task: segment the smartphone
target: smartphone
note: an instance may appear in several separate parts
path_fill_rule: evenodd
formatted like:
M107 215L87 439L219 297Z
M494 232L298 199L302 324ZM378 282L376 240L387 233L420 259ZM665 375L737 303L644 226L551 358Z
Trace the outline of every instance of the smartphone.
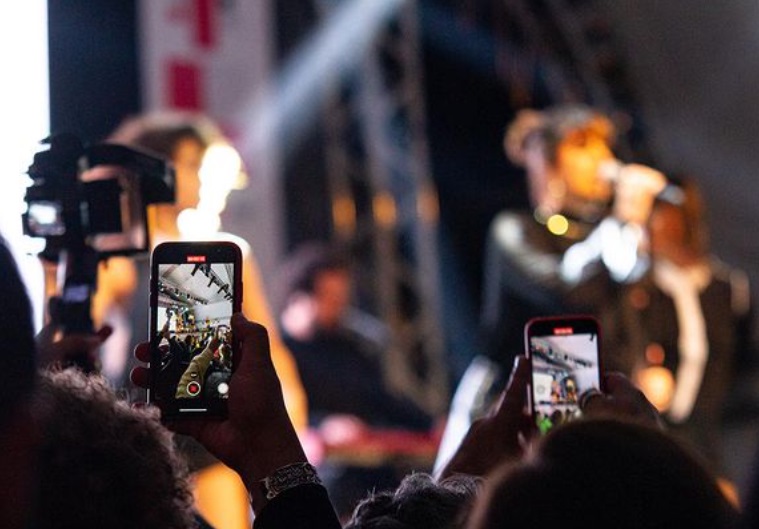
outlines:
M164 417L208 415L225 416L229 394L229 384L235 365L236 342L232 333L230 321L232 314L241 310L242 294L242 256L240 248L232 242L167 242L156 247L151 254L150 337L151 350L148 401L160 407Z
M556 426L582 416L579 401L582 394L593 388L602 390L601 378L600 329L598 322L594 317L580 316L546 317L532 319L525 326L525 349L531 361L532 372L529 387L528 403L534 420L541 433L545 434Z

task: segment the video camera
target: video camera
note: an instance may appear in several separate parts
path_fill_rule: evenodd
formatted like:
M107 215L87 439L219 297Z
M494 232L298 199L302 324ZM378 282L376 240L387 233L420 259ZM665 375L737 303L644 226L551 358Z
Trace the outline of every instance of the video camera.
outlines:
M65 267L64 283L60 289L60 306L56 311L65 334L90 333L93 327L90 312L91 298L96 289L97 263L112 256L148 254L150 247L147 224L147 204L175 202L175 175L173 167L167 160L123 145L104 143L86 146L75 135L59 134L42 141L49 144L49 149L36 153L27 173L34 182L26 189L25 200L27 207L22 216L24 234L44 238L46 245L40 256L44 259Z
M23 215L24 233L29 236L46 238L46 245L42 257L56 262L61 251L88 246L97 251L100 259L116 255L130 255L148 252L149 246L145 206L154 203L170 203L174 201L175 177L171 164L164 159L121 145L104 143L85 147L77 137L66 133L48 138L50 149L36 154L28 172L34 183L26 190L27 211Z

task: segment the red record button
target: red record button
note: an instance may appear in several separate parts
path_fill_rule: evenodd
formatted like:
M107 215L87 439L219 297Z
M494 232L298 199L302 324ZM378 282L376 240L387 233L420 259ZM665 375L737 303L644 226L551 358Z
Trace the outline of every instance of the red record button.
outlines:
M194 397L200 394L201 390L201 384L196 381L191 381L187 386L187 392L189 395Z

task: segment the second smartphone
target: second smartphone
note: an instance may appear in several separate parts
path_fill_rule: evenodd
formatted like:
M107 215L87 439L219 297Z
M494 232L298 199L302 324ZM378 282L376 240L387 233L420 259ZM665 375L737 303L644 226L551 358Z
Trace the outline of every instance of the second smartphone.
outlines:
M225 416L229 385L234 365L236 342L232 333L230 321L232 314L241 310L242 294L242 257L240 248L232 242L171 242L158 245L151 254L150 337L151 348L149 401L159 406L164 417L187 415L204 415Z
M532 370L529 392L530 411L539 430L544 434L557 425L570 421L580 416L580 397L587 391L593 389L601 390L601 340L599 324L595 318L588 316L557 317L537 318L529 321L525 328L525 348L528 356L531 360Z

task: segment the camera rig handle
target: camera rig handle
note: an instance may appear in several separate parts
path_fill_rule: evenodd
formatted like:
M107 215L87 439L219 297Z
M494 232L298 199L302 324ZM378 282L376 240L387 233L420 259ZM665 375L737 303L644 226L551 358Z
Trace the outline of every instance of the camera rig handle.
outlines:
M28 173L34 183L27 188L25 199L29 207L23 217L24 229L27 235L45 238L46 246L39 256L56 267L56 297L48 300L50 319L61 328L65 335L93 334L94 328L91 312L91 300L97 288L98 263L111 255L131 255L149 249L147 229L144 223L146 204L174 202L175 186L175 172L169 161L150 153L115 144L99 144L87 146L75 135L65 133L51 136L41 143L49 144L49 149L36 153ZM130 215L143 221L144 236L140 247L111 247L104 249L95 247L93 236L127 230L121 222ZM115 167L134 175L138 182L132 188L138 190L128 198L135 199L123 212L119 191L123 189L119 180L83 181L83 173L97 166ZM73 361L87 372L97 370L86 354L81 354ZM37 211L48 213L38 217Z

